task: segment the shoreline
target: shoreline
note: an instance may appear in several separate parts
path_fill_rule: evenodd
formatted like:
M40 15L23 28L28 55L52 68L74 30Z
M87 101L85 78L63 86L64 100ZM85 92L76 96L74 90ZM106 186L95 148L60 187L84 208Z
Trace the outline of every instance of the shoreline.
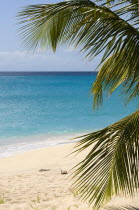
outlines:
M93 208L88 207L87 203L82 203L79 199L77 195L76 196L72 187L72 182L69 177L71 169L85 157L88 151L82 151L78 156L72 155L68 156L73 150L75 143L70 143L72 144L60 145L53 147L39 149L31 151L5 158L0 158L0 199L4 198L3 199L4 203L0 204L0 210L31 210L35 209L44 210L68 210L66 209L74 210L78 209L83 210L90 210ZM122 206L131 206L139 208L139 197L132 199L123 197L120 195L111 200L108 206L115 206L113 207ZM60 170L66 170L69 174L62 175ZM41 169L47 169L43 172L38 171ZM137 192L137 196L139 195Z
M3 145L0 148L0 159L2 158L11 157L15 155L21 154L29 151L33 151L38 149L55 147L61 145L69 144L77 142L79 139L75 140L77 139L73 140L73 139L79 136L81 136L86 134L90 131L86 132L79 132L59 134L45 134L33 135L22 137L14 137L8 138L10 143L11 138L12 140L12 143L10 144L11 143ZM1 142L5 140L7 138L3 138L2 140L1 138ZM20 142L18 142L19 140L20 138ZM15 143L13 143L14 142L15 140Z
M30 149L26 151L18 152L14 154L9 154L8 156L0 157L0 159L3 159L12 157L24 154L29 152L33 152L44 149L51 148L55 148L55 147L64 145L73 144L77 142L78 141L74 141L72 142L67 142L59 143L55 145L52 145L44 147L43 146L41 147Z

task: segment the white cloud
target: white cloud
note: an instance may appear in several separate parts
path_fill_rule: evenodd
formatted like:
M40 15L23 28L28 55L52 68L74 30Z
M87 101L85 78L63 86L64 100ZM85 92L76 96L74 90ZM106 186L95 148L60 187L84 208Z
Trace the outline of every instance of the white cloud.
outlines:
M71 53L68 53L71 52L72 48L70 48L70 51L66 51L64 50L60 53L56 53L48 52L45 54L35 54L27 53L22 51L6 52L0 52L0 71L89 71L93 70L93 63L89 63L86 61L84 62L81 57L81 55L79 55L75 52Z
M56 67L55 63L57 63L57 65L61 65L63 63L64 65L64 63L63 59L59 57L54 54L52 55L48 55L32 54L27 53L18 51L14 51L16 52L0 52L0 71L8 70L8 71L12 70L13 71L21 71L42 70L48 70L49 66L54 70L55 66ZM40 68L42 69L39 69Z

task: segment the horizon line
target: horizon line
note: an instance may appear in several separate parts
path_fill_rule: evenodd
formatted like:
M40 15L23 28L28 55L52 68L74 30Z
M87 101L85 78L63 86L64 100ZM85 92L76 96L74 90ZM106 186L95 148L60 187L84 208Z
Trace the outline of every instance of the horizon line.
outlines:
M44 75L49 76L63 76L61 75L66 76L66 75L69 76L67 75L71 76L69 75L73 76L71 75L80 76L91 75L95 75L99 72L93 71L0 71L0 76L32 76L30 75L39 76L43 75L46 76Z

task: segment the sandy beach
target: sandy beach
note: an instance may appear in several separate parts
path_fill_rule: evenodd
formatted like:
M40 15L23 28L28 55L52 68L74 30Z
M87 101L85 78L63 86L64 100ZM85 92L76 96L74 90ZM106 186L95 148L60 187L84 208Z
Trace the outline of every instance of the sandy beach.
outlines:
M71 182L69 177L70 169L84 157L86 153L84 152L77 156L66 156L72 151L74 144L67 144L63 145L31 151L5 158L0 158L0 210L53 210L72 210L76 209L83 210L89 210L93 209L86 204L88 203L82 203L74 192L71 186L72 182ZM138 195L133 199L129 198L125 198L119 195L111 200L107 206L109 209L113 209L112 206L117 207L127 206L133 207L138 210L139 206L139 199ZM69 174L62 175L60 170L66 170ZM41 169L47 169L47 171L38 171Z

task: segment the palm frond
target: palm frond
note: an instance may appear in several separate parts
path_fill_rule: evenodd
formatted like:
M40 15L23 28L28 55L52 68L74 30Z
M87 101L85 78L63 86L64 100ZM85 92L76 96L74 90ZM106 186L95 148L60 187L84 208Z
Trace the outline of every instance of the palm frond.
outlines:
M94 95L94 108L98 107L102 104L103 100L103 96L104 92L107 92L108 94L109 95L113 93L117 87L121 85L120 89L119 90L120 94L124 94L126 103L130 101L130 100L134 98L138 101L139 97L139 74L136 72L139 66L139 60L135 63L134 63L134 59L132 59L131 63L127 63L123 65L126 52L123 52L123 55L121 52L118 56L118 54L114 54L107 59L100 69L96 79L92 87L92 92ZM138 65L134 68L134 64Z
M80 1L70 1L68 2L63 2L56 4L51 4L53 5L48 4L44 5L35 5L29 6L20 12L18 14L18 18L19 17L21 21L19 23L24 25L20 28L21 33L20 34L20 35L23 41L23 46L25 43L25 47L32 49L40 48L47 49L47 47L52 47L54 51L56 50L56 46L61 42L67 41L69 40L65 40L65 37L68 32L72 29L74 25L78 23L82 20L84 16L83 13L87 11L89 6L91 6L85 1L81 1L82 3L83 9L81 6L79 2Z
M121 194L133 196L139 186L139 176L138 172L139 166L138 167L139 159L139 109L138 111L119 121L99 131L94 132L89 134L83 138L76 144L75 148L75 152L80 152L90 147L90 151L86 158L82 161L73 169L74 173L73 177L75 180L74 187L83 200L87 200L91 205L94 201L94 207L97 209L103 204L107 202L111 199L113 195Z
M26 8L17 14L20 19L20 23L24 25L20 28L23 44L29 49L43 49L51 48L55 51L57 46L66 43L81 47L81 51L85 53L90 60L102 52L105 53L101 62L102 67L98 78L93 89L94 94L99 88L101 93L95 97L96 104L103 100L101 96L103 95L103 89L112 91L120 84L123 82L123 93L129 94L129 97L125 98L126 103L127 102L134 98L138 99L139 75L138 71L139 65L139 61L138 57L139 53L139 33L137 29L130 24L130 19L133 23L132 13L138 5L136 2L132 3L129 0L128 4L121 0L117 0L116 7L113 0L107 1L98 1L101 5L98 5L90 1L82 0L81 1L76 0L72 1L62 2L56 4L46 5L35 5L26 7ZM128 13L131 12L130 18L127 20L120 17ZM117 8L118 3L124 6L121 8ZM102 81L102 87L100 88L100 83L99 81ZM103 77L108 73L107 79ZM126 81L122 79L125 78L126 73ZM107 2L109 6L106 7ZM113 5L113 8L109 7Z

